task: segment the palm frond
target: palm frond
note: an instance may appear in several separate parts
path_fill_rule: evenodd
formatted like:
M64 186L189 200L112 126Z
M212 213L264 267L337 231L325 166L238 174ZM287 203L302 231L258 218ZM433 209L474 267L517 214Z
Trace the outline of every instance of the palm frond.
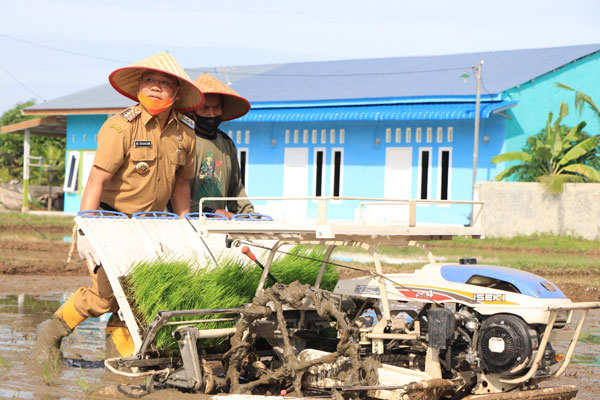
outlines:
M561 158L558 162L559 165L565 165L574 160L591 151L595 149L598 144L600 140L600 136L596 135L586 139L576 145L572 148L565 154Z
M499 174L495 176L495 181L500 181L509 177L518 172L524 168L526 168L525 166L521 164L522 165L516 165L508 168Z
M526 162L531 161L532 155L521 151L515 152L509 152L497 155L491 159L491 162L495 164L502 162L511 161L521 161Z
M596 182L600 182L600 172L594 168L590 166L583 164L572 164L564 167L563 170L581 175L589 181Z

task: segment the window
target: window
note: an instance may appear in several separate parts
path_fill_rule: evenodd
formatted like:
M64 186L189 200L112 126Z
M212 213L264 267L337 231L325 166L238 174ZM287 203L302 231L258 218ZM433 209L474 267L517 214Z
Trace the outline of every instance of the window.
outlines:
M327 133L326 129L322 129L321 132L321 143L323 144L327 143Z
M442 127L438 127L437 130L437 143L442 143L443 141L443 129Z
M411 128L406 128L406 143L410 143L411 141Z
M240 176L243 184L245 188L246 187L247 177L247 171L248 153L248 149L246 148L239 148L238 151L238 159L240 166Z
M427 143L431 143L432 141L432 127L427 127L426 134L426 139Z
M439 148L439 156L438 191L440 200L450 200L451 174L451 148Z
M447 134L447 141L450 143L454 142L453 141L453 129L452 127L448 127Z
M391 132L392 132L391 128L387 128L386 131L386 135L385 139L386 143L390 143L391 141Z
M335 129L331 129L330 132L330 143L333 144L334 144L336 139L335 140L336 136Z
M78 181L79 163L80 153L76 151L69 151L67 166L64 184L63 189L66 192L76 192L78 187Z
M396 143L400 143L401 141L401 136L402 136L401 132L401 128L396 128L395 135L395 141Z
M419 165L418 188L418 198L424 200L429 198L429 189L430 179L429 179L431 164L431 148L421 148L419 152Z
M308 131L309 130L305 129L303 131L303 143L306 144L308 143Z
M242 140L242 132L241 130L237 130L236 133L236 144L241 144Z
M314 197L320 197L324 195L324 177L325 155L325 149L321 148L316 148L314 151Z
M290 138L290 132L291 131L287 130L285 132L285 144L289 144Z
M342 196L342 192L343 170L342 171L343 163L343 149L335 148L332 151L332 162L331 166L332 176L332 190L331 192L333 197L338 197Z
M299 139L299 133L297 129L295 130L294 131L294 144L297 144Z
M250 132L251 131L247 130L245 132L245 144L249 144L250 140Z
M345 140L345 129L340 129L339 134L339 142L340 144L344 144Z
M317 142L317 131L318 130L314 129L312 131L312 144L316 144Z
M417 129L416 127L416 131L415 140L418 144L419 143L422 141L422 128L418 127Z

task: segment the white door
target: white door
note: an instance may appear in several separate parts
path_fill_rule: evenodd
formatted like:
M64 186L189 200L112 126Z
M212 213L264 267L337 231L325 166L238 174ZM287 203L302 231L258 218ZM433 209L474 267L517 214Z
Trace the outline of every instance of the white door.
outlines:
M308 191L308 148L286 148L284 155L284 180L283 197L305 197L309 196ZM280 210L284 217L300 220L305 220L307 212L307 201L285 201Z
M387 199L410 199L411 195L411 177L412 155L412 148L404 147L387 147L386 154L384 178L384 197ZM391 206L376 206L372 207L368 214L373 219L401 222L408 222L408 205L393 205Z
M409 199L411 195L411 175L412 153L412 148L398 147L388 147L386 150L385 175L384 180L384 198L391 198Z

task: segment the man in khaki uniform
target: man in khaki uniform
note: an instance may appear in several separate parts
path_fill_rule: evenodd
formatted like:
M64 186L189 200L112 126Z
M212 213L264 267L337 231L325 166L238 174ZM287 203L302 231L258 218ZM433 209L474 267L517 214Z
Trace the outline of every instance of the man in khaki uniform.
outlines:
M247 197L242 180L235 144L229 136L217 128L221 122L238 118L246 114L250 109L250 103L229 87L206 72L193 81L205 96L205 102L203 106L188 114L195 120L196 146L196 174L191 186L192 206L192 211L198 211L200 198L209 197ZM202 212L209 212L223 215L230 219L233 214L254 213L253 205L246 199L239 200L203 202Z
M140 103L108 119L98 132L98 147L81 203L81 211L101 209L122 212L128 215L143 211L163 211L170 198L175 212L181 216L190 211L190 196L189 181L195 174L195 146L194 123L190 118L174 110L189 111L201 106L204 101L202 93L191 81L189 77L169 53L161 53L128 67L115 70L109 77L109 82L118 92ZM55 312L54 319L43 322L38 328L37 339L33 354L40 361L47 361L60 354L60 344L63 337L71 333L74 328L89 317L97 317L107 312L113 312L106 331L116 349L123 356L130 355L134 350L133 343L123 322L117 317L118 306L105 272L93 250L79 230L77 245L80 256L85 259L91 273L92 283L88 288L81 288ZM108 347L111 341L107 340L107 353L112 351Z

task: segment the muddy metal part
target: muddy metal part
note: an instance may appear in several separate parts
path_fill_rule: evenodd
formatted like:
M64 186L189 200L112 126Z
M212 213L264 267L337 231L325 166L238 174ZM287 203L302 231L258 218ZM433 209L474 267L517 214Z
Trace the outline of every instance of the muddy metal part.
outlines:
M317 226L287 226L275 223L238 222L195 220L186 221L193 227L192 235L199 234L208 241L216 234L227 234L230 243L261 247L264 240L275 241L274 245L269 246L265 267L256 291L256 298L251 309L167 311L157 317L156 323L142 334L133 323L131 328L138 358L115 360L115 364L151 369L141 373L154 375L164 383L170 378L174 386L195 390L229 386L227 390L232 393L247 393L262 382L288 381L299 394L302 389L302 376L307 370L305 363L296 357L298 349L293 346L286 324L284 306L280 312L274 304L280 303L299 310L307 304L297 303L287 288L280 292L264 288L273 259L283 246L300 244L325 246L326 251L319 277L314 286L318 288L333 249L338 246L362 247L372 255L375 267L371 273L377 283L381 314L379 318L381 326L361 336L371 341L374 355L386 351L386 345L403 340L415 343L424 340L417 321L409 327L392 320L388 291L379 256L379 247L387 245L407 245L418 240L445 240L457 235L479 237L482 233L477 227L418 227L412 218L408 227L390 226L339 225L323 222L320 211ZM552 329L559 312L567 311L571 314L578 307L585 312L574 332L569 332L571 343L562 364L553 376L558 376L564 371L572 355L576 340L584 321L587 309L597 307L596 303L580 303L571 307L546 308L551 319L540 338L540 347L526 373L515 377L489 378L487 387L481 387L472 398L504 399L508 398L557 399L568 398L573 388L536 389L536 382L541 379L538 371L547 343L561 334ZM185 326L176 330L183 363L182 368L157 362L153 364L143 357L156 357L148 352L149 346L158 330L173 316L219 314L228 312L237 319L236 329L210 333ZM194 241L181 239L175 232L182 232L189 227L179 221L158 221L162 229L146 226L144 221L132 221L143 235L130 235L126 238L114 238L114 245L120 247L121 252L113 251L110 245L98 253L102 261L116 254L124 254L131 251L126 242L131 237L145 240L146 249L154 247L156 255L190 253L190 249L177 247ZM246 361L254 324L269 318L274 319L281 342L274 347L284 361L282 366L276 365L273 369L255 367L255 380L248 382L240 382L241 370ZM390 391L385 398L412 398L417 388L427 387L434 399L444 390L462 387L461 376L454 376L453 380L441 379L439 349L431 346L425 346L427 353L425 367L433 379L398 388L369 386L359 381L344 386L346 390L355 391L367 390L371 394ZM197 352L194 340L202 335L231 336L232 349L226 354L227 382L219 381ZM352 365L356 366L353 349L358 341L357 336L348 334L356 329L344 323L337 327L341 338L335 355L319 360L321 364L347 357ZM120 267L112 277L111 286L116 281L118 286L118 274L125 274L128 264L119 260ZM77 221L90 229L90 241L94 245L93 223ZM480 383L487 378L480 367L474 374L478 374ZM300 296L316 304L309 294L316 289L311 289ZM121 227L129 229L129 221L120 221ZM132 254L129 259L138 260L141 253ZM497 390L513 390L508 393L488 393ZM331 316L339 322L336 316L341 310L337 309ZM120 306L130 312L126 301ZM342 387L333 393L343 392Z

